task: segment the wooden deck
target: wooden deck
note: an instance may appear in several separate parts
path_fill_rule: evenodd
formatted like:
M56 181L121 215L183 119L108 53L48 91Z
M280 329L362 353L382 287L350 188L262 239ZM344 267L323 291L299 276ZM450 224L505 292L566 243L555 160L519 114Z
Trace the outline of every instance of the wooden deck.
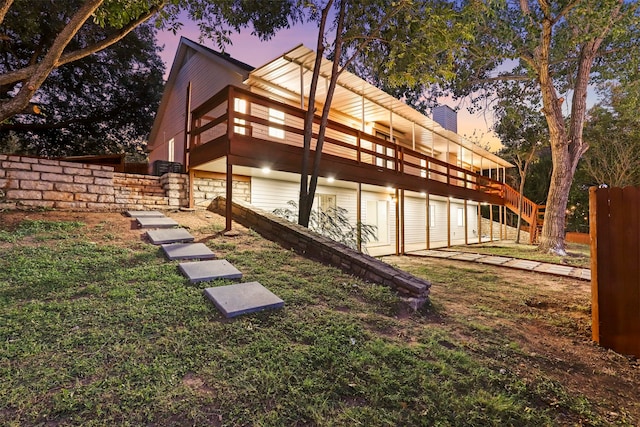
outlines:
M302 154L304 110L287 105L233 86L229 86L192 111L190 137L185 151L188 155L187 166L193 168L226 156L230 164L260 168L267 165L273 170L299 173ZM490 178L445 162L411 149L330 120L323 148L323 159L319 169L322 176L332 176L337 179L395 188L500 205L504 205L503 184ZM283 125L268 119L269 109L274 109L284 113ZM238 112L236 99L243 100L246 113ZM317 116L314 125L314 138L311 149L315 150L315 139L319 120Z
M191 115L189 136L185 150L188 169L196 169L200 166L226 156L228 167L236 165L257 168L268 166L271 170L299 173L303 150L304 116L306 111L233 86L228 86L193 110ZM517 213L518 193L509 186L491 178L435 158L406 146L383 139L333 120L329 120L324 144L320 175L346 181L355 182L466 200L505 206ZM523 217L529 224L535 224L538 206L525 198ZM311 150L314 151L320 119L315 117Z

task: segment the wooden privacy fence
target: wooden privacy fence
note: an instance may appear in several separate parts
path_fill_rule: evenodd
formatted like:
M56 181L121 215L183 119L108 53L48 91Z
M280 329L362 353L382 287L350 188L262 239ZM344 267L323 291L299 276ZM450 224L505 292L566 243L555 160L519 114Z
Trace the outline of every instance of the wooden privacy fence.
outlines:
M640 356L640 187L610 188L594 188L590 188L590 224L591 246L592 300L592 335L594 340L604 346L622 354Z

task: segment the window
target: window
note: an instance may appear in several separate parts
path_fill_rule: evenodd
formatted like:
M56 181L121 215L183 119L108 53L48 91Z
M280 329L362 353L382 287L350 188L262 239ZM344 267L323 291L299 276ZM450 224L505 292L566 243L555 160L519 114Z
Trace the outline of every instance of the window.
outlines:
M330 194L315 194L314 201L312 209L317 211L319 213L335 213L336 206L336 195Z
M238 134L245 135L247 134L246 121L243 119L234 118L234 123L238 126L234 126L234 132ZM246 114L247 110L247 104L245 99L234 98L234 111L241 113Z
M464 224L464 209L462 208L457 208L457 226L463 226Z
M382 244L388 244L389 239L388 236L388 201L379 201L371 200L367 202L367 213L366 211L367 218L366 220L367 224L372 225L376 227L376 232L375 242Z
M431 204L429 204L429 227L435 227L435 220L436 212L435 205Z
M168 153L167 160L170 162L174 162L175 150L175 142L174 138L171 138L168 142Z
M284 112L269 107L269 121L276 124L283 125L285 124L285 116ZM284 129L273 127L269 127L268 133L270 137L278 138L280 139L284 139L285 135Z

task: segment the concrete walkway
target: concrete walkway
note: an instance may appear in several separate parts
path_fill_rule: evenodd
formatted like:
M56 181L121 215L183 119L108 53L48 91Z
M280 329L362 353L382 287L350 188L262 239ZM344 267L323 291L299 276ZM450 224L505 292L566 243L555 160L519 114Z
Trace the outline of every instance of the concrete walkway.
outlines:
M482 254L449 250L422 250L409 253L406 255L413 256L420 256L480 263L536 272L588 281L592 280L590 269L550 263L499 256L487 255Z

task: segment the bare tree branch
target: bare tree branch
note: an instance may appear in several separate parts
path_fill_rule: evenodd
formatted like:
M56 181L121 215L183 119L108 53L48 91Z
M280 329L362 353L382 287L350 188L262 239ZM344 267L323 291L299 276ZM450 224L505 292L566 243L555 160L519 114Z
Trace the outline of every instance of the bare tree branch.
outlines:
M3 22L5 17L13 2L13 0L0 0L0 24Z

